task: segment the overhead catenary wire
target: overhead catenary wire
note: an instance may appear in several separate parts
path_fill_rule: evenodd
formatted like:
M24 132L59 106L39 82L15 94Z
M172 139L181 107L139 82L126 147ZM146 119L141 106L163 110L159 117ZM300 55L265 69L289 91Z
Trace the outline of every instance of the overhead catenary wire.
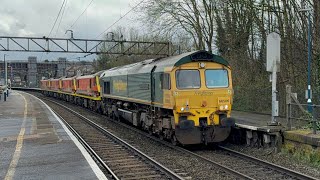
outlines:
M71 29L76 23L80 18L87 10L94 0L91 0L91 1L84 10L78 17L70 27L69 29Z
M87 10L94 0L91 0L90 2L83 11L76 19L71 25L69 28L69 29L73 29L72 28L77 22L80 18ZM80 58L84 58L88 56L89 55L84 55L86 56L82 56L70 58L66 59L69 60Z
M58 31L60 27L63 17L65 13L66 7L68 3L68 0L66 0L66 4L65 2L62 12L62 16L61 14L60 20L58 26L56 30L55 36L55 38L58 33Z
M58 20L62 10L66 1L67 0L64 0L61 6L57 16L51 29L47 37L51 37L50 36L57 22L57 20ZM43 55L45 53L42 53L40 59L40 61L42 61ZM47 45L47 42L46 43Z
M46 37L50 37L51 34L55 26L60 15L64 5L66 1L67 0L64 0L61 6L58 14L51 29L49 35Z
M108 30L122 19L132 11L145 1L146 0L143 0L141 1L127 12L116 21L102 32L97 36L94 38L96 39L106 32Z

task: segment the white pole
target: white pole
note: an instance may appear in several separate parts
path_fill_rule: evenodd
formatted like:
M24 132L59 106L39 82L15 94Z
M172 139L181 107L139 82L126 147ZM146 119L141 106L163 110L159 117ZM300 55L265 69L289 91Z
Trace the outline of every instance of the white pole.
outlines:
M277 80L277 68L276 61L273 62L272 80L272 116L271 123L272 125L276 125L277 123L276 117L278 116L278 109L277 92L276 86Z
M7 87L8 86L7 81L7 63L5 59L6 54L4 54L4 59L5 73L5 86Z

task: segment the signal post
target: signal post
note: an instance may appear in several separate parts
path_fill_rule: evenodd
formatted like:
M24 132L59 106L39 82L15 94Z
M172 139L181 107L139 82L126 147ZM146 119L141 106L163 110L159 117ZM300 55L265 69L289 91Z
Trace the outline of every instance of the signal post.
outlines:
M276 118L279 116L279 101L277 101L277 92L278 92L276 88L277 76L277 72L280 72L280 43L281 39L278 33L272 32L267 37L267 71L272 73L270 79L272 83L272 112L271 123L268 125L279 125Z

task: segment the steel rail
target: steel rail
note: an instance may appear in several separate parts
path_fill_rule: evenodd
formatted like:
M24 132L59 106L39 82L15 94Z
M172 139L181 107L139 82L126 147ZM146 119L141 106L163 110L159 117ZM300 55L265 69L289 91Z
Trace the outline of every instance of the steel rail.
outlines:
M62 116L58 113L52 109L52 110L64 123L67 127L79 141L85 148L89 153L90 154L95 158L104 169L106 169L109 174L110 174L112 178L116 180L121 180L117 176L111 169L101 158L91 147L79 134Z
M221 146L217 146L221 149L228 152L233 154L241 158L248 159L246 160L252 161L257 163L268 167L276 171L279 171L289 175L293 177L295 177L299 179L308 180L317 180L317 178L312 177L290 169L277 165L273 163L268 162L264 160L259 159L255 157L247 155L243 153L238 152L234 150Z
M73 114L77 116L82 119L93 127L97 129L102 133L107 136L110 137L127 148L135 153L140 157L146 160L152 164L152 165L165 174L168 178L172 179L183 180L183 178L163 165L153 159L147 155L131 145L118 137L112 133L107 130L96 123L92 121L86 117L73 110L68 107L61 104L50 99L44 98L42 99L46 99L46 100L56 104L59 106L64 108Z

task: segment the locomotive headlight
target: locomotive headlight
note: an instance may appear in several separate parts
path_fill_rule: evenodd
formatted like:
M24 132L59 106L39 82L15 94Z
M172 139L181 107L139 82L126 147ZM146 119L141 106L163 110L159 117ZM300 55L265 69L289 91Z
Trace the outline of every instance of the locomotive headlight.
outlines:
M184 111L184 107L180 107L182 108L179 110Z
M222 111L225 110L228 110L229 106L227 105L222 105L218 108Z
M201 68L205 68L205 64L206 65L204 62L200 62L202 63L199 63L199 67Z

